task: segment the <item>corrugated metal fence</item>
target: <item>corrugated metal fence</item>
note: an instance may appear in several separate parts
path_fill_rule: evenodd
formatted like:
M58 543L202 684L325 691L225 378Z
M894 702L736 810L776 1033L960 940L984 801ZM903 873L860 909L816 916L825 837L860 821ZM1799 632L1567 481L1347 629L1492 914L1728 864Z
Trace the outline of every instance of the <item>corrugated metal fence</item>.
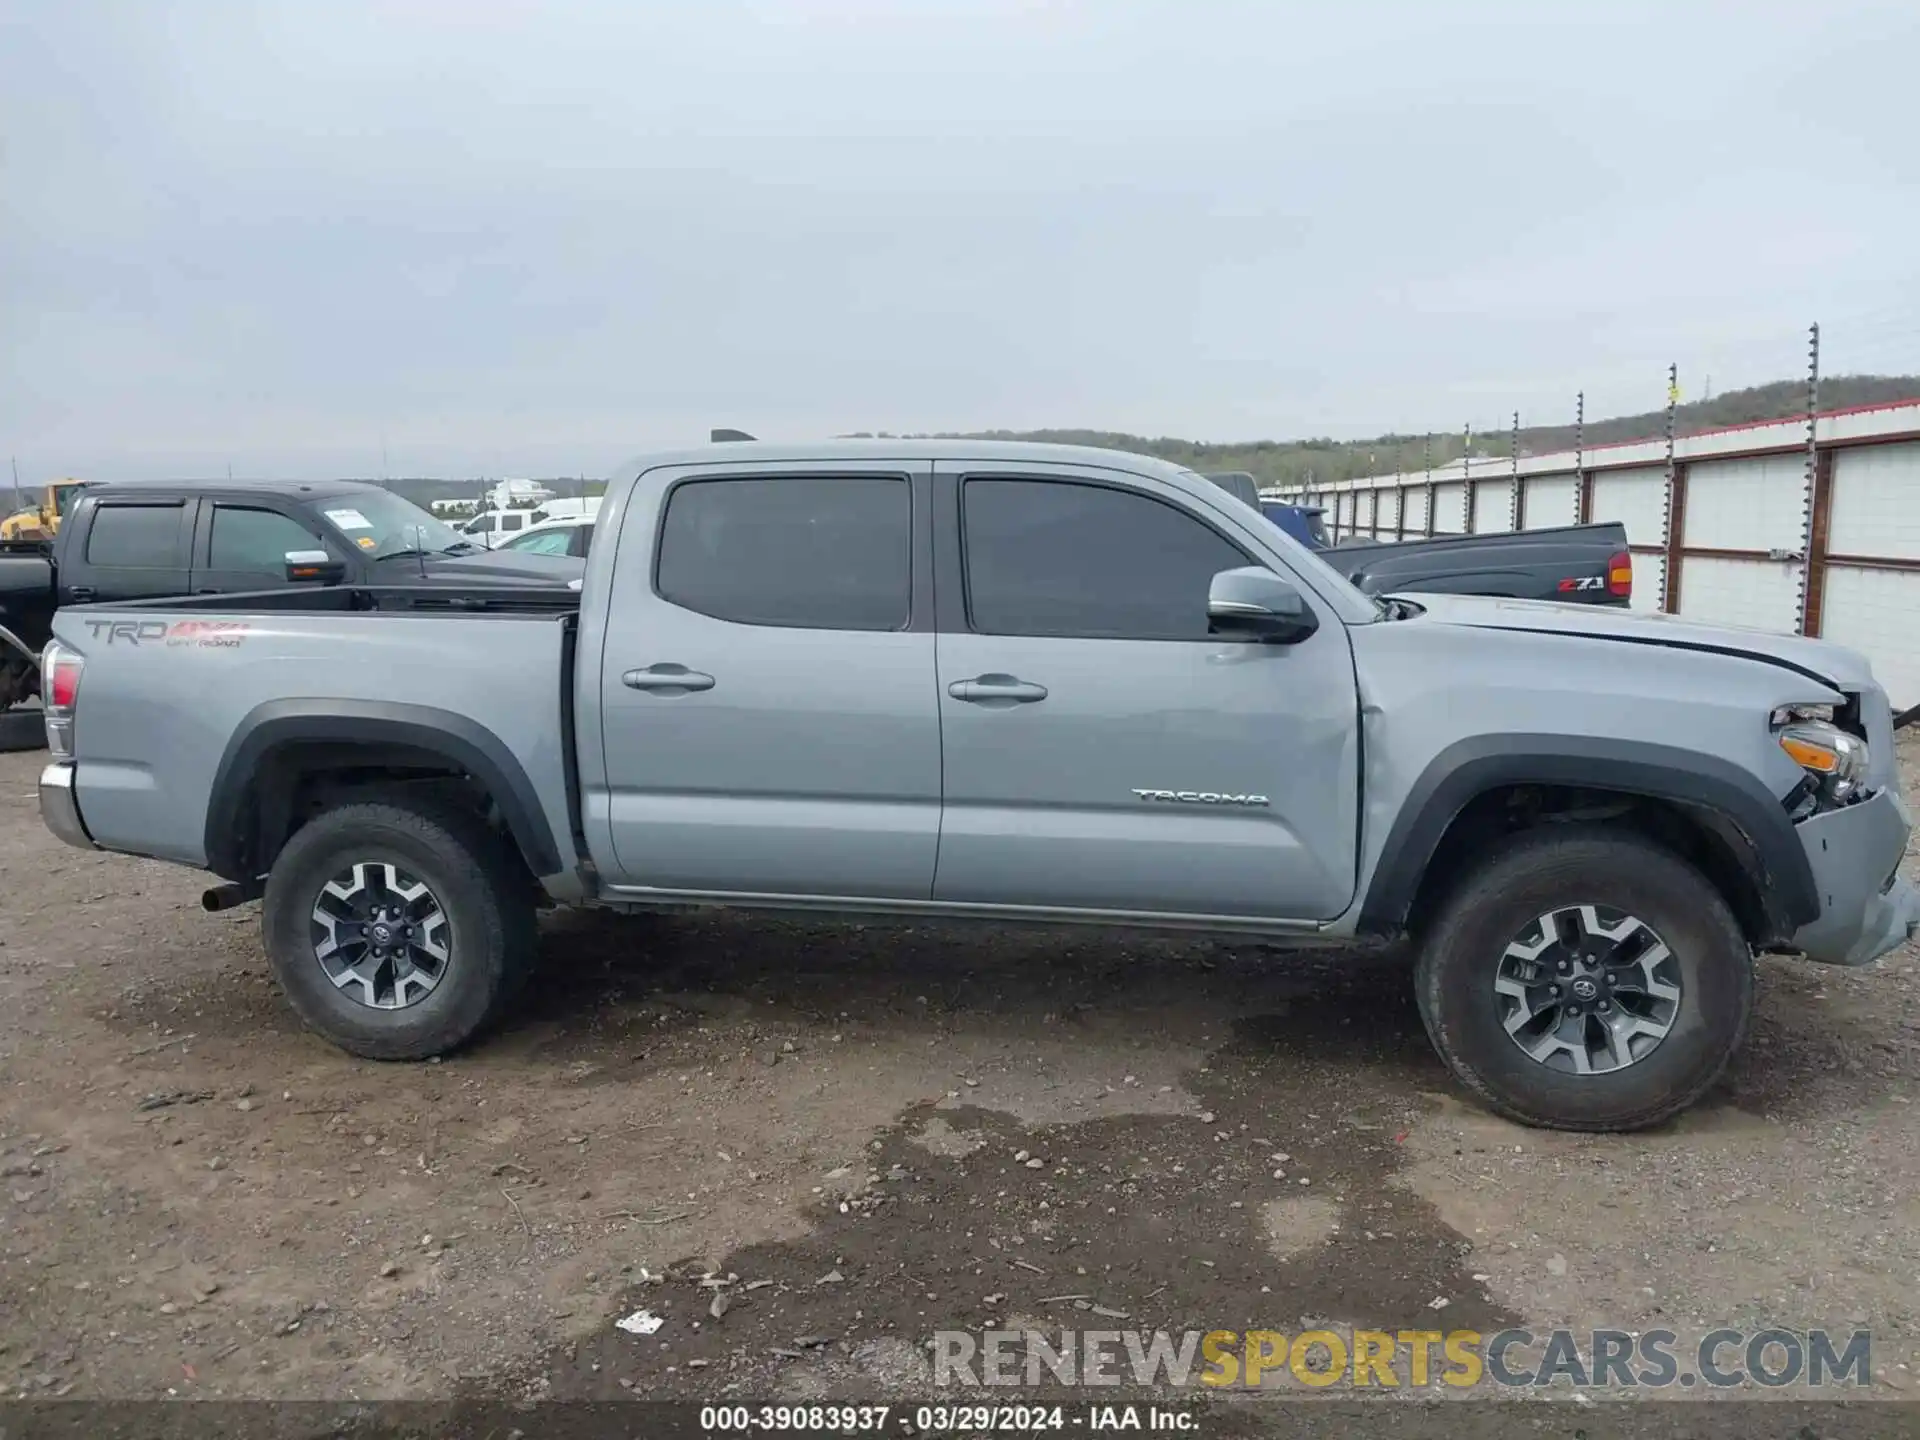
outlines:
M1479 459L1421 474L1366 477L1308 489L1268 490L1268 497L1322 505L1335 539L1366 535L1381 540L1543 528L1589 521L1622 521L1634 554L1634 605L1717 623L1823 636L1865 652L1898 706L1920 705L1920 402L1822 414L1816 421L1810 468L1805 420L1768 422L1685 437L1676 442L1670 478L1664 439L1519 459Z

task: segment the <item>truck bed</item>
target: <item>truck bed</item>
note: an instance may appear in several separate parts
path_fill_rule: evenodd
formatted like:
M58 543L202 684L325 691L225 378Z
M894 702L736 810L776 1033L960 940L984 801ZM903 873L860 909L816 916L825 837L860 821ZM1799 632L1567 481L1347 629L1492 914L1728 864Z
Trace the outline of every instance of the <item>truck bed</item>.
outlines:
M204 868L219 842L207 804L225 767L244 766L250 736L297 733L306 744L352 740L356 719L470 737L472 744L506 749L526 775L528 804L543 812L552 837L570 836L568 763L572 636L578 592L428 597L401 589L336 587L66 608L54 620L56 643L90 661L80 682L83 701L76 719L76 795L82 814L131 850Z
M75 613L128 610L137 611L161 610L243 614L363 614L373 612L456 612L463 615L529 616L578 613L581 591L568 586L462 586L456 590L443 585L338 585L322 587L296 586L264 591L187 596L70 607Z

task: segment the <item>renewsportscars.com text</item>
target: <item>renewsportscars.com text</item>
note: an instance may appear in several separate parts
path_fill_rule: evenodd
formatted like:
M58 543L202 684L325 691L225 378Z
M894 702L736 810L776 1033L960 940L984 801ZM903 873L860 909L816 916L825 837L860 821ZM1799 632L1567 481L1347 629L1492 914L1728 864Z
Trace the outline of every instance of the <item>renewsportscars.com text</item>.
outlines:
M935 1385L973 1387L1166 1385L1240 1388L1389 1389L1443 1387L1674 1389L1752 1387L1865 1387L1872 1383L1870 1332L1717 1329L1685 1341L1673 1330L1503 1331L1487 1334L1471 1330L1141 1331L1102 1330L1043 1332L1026 1330L942 1331L932 1337Z

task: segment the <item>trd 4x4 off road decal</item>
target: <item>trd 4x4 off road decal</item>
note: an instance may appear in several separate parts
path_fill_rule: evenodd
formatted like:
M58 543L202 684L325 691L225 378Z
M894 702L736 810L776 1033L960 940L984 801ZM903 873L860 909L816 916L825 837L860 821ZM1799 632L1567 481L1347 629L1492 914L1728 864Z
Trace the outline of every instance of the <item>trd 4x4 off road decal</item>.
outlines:
M247 621L194 620L169 622L161 621L104 620L87 620L91 636L108 644L160 644L170 648L189 646L200 648L236 648L243 642L251 628Z

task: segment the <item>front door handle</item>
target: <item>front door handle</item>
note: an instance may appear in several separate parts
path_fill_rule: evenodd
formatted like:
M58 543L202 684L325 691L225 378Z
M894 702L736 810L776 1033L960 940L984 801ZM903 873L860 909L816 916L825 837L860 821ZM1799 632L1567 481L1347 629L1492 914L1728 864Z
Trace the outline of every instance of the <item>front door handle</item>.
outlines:
M96 599L97 592L93 587L81 586L74 586L69 589L68 598L75 603L89 603Z
M716 683L713 675L691 670L682 665L668 662L626 671L622 677L623 684L632 689L658 694L677 695L712 689Z
M1044 700L1048 694L1047 688L1040 684L1022 681L1010 675L990 673L968 680L952 682L947 690L951 697L964 702L1003 706L1007 705L1033 703Z

